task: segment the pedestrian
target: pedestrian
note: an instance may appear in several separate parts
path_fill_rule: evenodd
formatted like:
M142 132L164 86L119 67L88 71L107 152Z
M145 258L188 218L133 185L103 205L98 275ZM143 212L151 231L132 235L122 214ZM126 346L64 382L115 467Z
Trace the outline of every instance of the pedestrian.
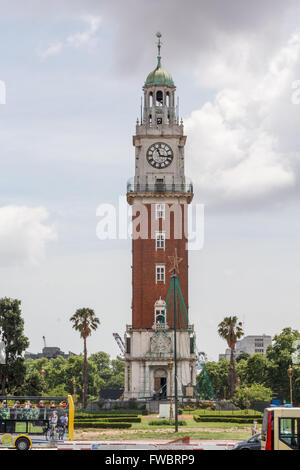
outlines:
M253 435L257 434L257 422L255 419L253 422L252 432L252 436Z
M53 411L52 416L50 422L51 428L50 437L54 439L55 439L56 427L57 427L58 417L56 411Z

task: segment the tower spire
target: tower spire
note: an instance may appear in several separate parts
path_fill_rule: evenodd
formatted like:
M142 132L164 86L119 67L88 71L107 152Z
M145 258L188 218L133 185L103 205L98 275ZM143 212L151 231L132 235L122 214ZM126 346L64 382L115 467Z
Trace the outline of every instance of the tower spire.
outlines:
M158 39L158 44L157 42L158 49L158 53L157 60L158 58L157 68L160 68L161 66L161 57L160 53L161 47L162 43L161 45L161 39L160 41L161 36L162 36L160 32L158 32L157 31L156 36Z

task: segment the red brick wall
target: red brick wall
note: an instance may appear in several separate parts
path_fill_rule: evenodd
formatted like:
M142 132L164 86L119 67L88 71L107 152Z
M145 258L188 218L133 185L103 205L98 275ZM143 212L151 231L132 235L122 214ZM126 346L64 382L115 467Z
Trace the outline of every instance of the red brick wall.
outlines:
M170 239L166 235L165 250L160 249L156 250L156 245L155 236L151 239L151 219L156 225L156 230L165 230L165 223L162 219L155 221L155 203L147 206L148 212L147 221L145 217L140 218L146 233L148 224L148 239L137 239L132 241L132 254L133 258L132 267L132 286L133 290L132 313L132 324L133 328L152 328L154 321L154 304L160 297L166 301L172 273L169 273L171 266L168 256L174 256L176 247L178 257L183 259L179 266L179 271L178 276L187 311L188 309L188 252L186 248L187 241L184 232L184 217L187 221L187 205L181 205L182 212L181 217L175 217L175 222L177 219L177 230L181 224L182 231L182 235L180 239L175 239L174 234L174 215L171 211L170 218ZM166 270L166 276L165 283L156 283L156 264L159 263L165 264ZM186 325L186 316L182 311L183 318L180 319L180 326ZM173 316L168 315L172 317L167 319L168 326L173 326ZM140 216L140 212L133 216L133 221Z

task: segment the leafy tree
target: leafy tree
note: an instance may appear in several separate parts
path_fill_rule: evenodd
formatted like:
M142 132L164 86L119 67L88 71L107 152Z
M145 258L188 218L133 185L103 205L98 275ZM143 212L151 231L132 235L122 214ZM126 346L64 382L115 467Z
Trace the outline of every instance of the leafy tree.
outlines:
M90 360L96 365L99 375L103 380L108 381L112 376L113 372L111 368L111 363L109 354L106 353L101 351L102 352L95 353L90 356Z
M222 359L218 362L209 362L205 363L206 371L212 387L213 387L216 397L220 399L228 397L229 393L228 378L229 365L229 361ZM199 391L206 390L207 387L204 375L202 374L198 374L196 379L197 383L197 387Z
M250 356L249 354L245 352L241 352L236 358L235 360L237 364L238 363L242 360L248 361L247 360Z
M252 385L254 383L258 383L267 386L269 385L268 374L268 370L270 366L268 358L263 354L257 353L250 356L247 361L246 366L246 381L248 385Z
M60 396L64 397L71 393L67 390L66 389L64 384L59 384L61 385L58 385L52 389L48 390L47 395L50 396Z
M248 389L248 406L250 407L252 402L257 401L270 401L272 396L272 390L266 387L261 384L253 383ZM247 407L247 386L243 386L235 390L234 403L242 409Z
M32 368L26 373L23 385L22 384L21 391L22 395L35 396L40 396L46 389L46 384L41 373L36 370Z
M237 375L239 379L239 383L241 384L245 384L249 385L247 379L247 360L241 359L243 360L241 360L235 364L236 370Z
M87 348L87 337L91 336L93 329L94 331L99 327L100 321L96 316L93 310L88 308L82 308L77 310L70 320L73 324L73 328L80 333L80 337L83 339L84 345L84 350L83 373L83 407L86 408L87 404L87 395L88 373Z
M116 359L111 361L112 369L112 375L109 381L108 380L107 388L123 388L124 386L125 374L125 367L124 360L119 356L118 355Z
M122 358L119 356L118 355L116 359L111 361L112 367L112 371L113 375L117 375L124 372L125 368L125 364L123 358Z
M23 382L25 374L24 360L22 355L29 345L28 339L24 334L24 321L22 316L20 307L21 303L18 299L2 298L0 301L0 340L4 342L5 348L5 352L6 364L0 366L0 386L1 394L10 393L15 393Z
M100 372L104 369L109 369L110 367L110 355L102 351L100 352L98 352L91 355L90 358L97 366L99 372L102 373Z
M241 338L244 334L242 327L242 322L239 322L237 316L231 317L225 317L223 321L218 325L218 333L227 343L230 350L230 364L228 376L229 385L231 398L233 398L236 384L236 375L234 359L234 352L237 340Z
M300 339L300 335L299 331L288 328L284 328L280 334L274 336L272 346L269 346L267 350L267 358L269 362L268 371L268 376L267 380L269 385L277 396L284 400L289 400L290 392L289 393L290 388L289 379L287 371L291 363L292 365L292 353L296 350L294 342ZM295 401L300 401L300 391L296 384L298 384L300 380L300 365L293 365L293 371L294 395Z
M61 356L54 359L48 359L44 358L38 359L28 359L25 361L26 369L25 383L31 383L30 381L32 376L42 378L41 370L44 370L43 386L39 388L47 395L59 395L63 396L69 394L73 394L74 389L73 380L75 377L76 385L76 394L79 400L82 401L83 395L83 355L78 356L71 356L66 359ZM90 394L93 398L99 396L100 391L106 384L99 374L96 366L94 362L88 359L88 367L89 371L88 378L88 389ZM38 393L32 393L32 395L38 395Z

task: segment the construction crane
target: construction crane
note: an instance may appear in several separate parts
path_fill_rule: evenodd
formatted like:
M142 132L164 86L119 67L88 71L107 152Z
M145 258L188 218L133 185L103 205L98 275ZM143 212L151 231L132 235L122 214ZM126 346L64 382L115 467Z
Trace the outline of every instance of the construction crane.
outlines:
M124 341L123 341L118 333L113 333L113 336L116 341L120 349L123 357L125 354L125 346Z

